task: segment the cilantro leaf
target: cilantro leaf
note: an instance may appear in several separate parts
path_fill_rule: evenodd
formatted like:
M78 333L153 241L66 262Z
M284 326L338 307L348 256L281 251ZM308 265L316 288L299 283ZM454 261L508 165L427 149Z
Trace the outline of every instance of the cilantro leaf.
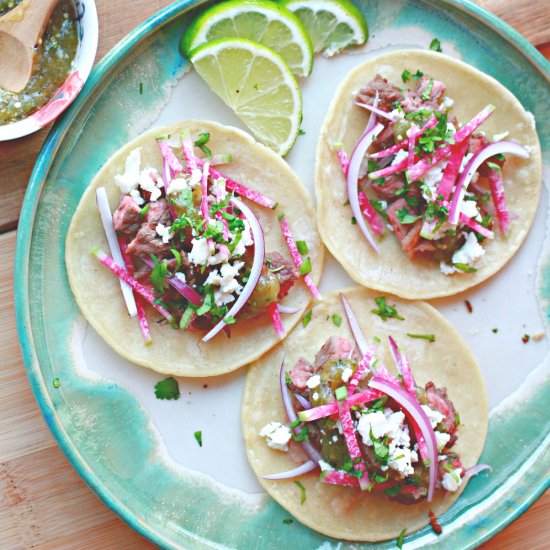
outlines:
M299 240L295 242L298 250L301 255L304 255L308 253L308 247L306 242L307 241Z
M391 497L395 496L400 493L402 488L400 484L398 484L394 486L393 487L384 489L384 493L389 496Z
M311 320L312 316L312 310L311 310L307 312L302 319L302 324L304 328L308 325Z
M402 74L402 80L405 84L411 77L411 72L405 69Z
M441 54L442 50L440 40L437 38L433 38L429 46L429 49L433 51L440 52Z
M310 257L307 257L302 263L300 266L299 271L301 276L304 276L310 273L312 269L311 261Z
M426 340L431 343L435 342L435 338L436 339L434 334L420 334L406 333L409 337L417 339L422 339Z
M200 447L202 447L202 431L197 431L193 433L196 440Z
M333 314L332 316L332 320L335 326L340 327L342 322L342 318L341 316L337 314Z
M453 263L452 265L459 270L466 273L472 273L477 271L477 269L476 268L464 263Z
M403 546L404 542L404 538L407 530L406 528L402 530L399 535L396 542L396 546L401 550Z
M173 377L169 377L165 379L158 382L154 387L155 391L155 395L158 399L167 400L176 400L180 398L180 393L178 383Z
M379 309L372 309L371 313L375 314L381 317L385 321L389 318L394 318L400 320L404 320L404 317L398 314L395 305L391 306L386 304L386 299L384 296L375 298L375 302Z
M212 159L212 155L211 151L206 145L210 138L210 133L201 133L198 138L194 143L195 146L202 150L205 155L208 159Z
M300 498L300 503L303 505L305 503L306 499L306 489L302 482L300 481L294 481L294 482L300 489L301 493Z

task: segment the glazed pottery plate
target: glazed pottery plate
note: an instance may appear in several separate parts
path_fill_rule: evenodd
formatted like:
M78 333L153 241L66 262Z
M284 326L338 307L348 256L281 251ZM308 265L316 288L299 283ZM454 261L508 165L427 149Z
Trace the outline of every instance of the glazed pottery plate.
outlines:
M287 517L288 513L263 493L246 461L240 424L240 401L245 371L214 379L180 379L181 398L176 401L157 401L153 388L161 376L126 362L109 349L81 317L68 284L63 254L68 225L80 198L95 173L115 150L148 128L186 118L204 118L243 127L179 56L177 44L186 26L205 7L201 2L177 1L135 30L97 66L79 97L53 129L38 160L28 189L19 227L15 279L18 328L30 380L48 424L75 468L106 504L142 534L163 547L208 548L366 548L370 545L348 545L322 536ZM407 547L471 548L486 540L519 515L547 488L550 460L549 431L550 373L548 337L523 343L522 336L544 334L550 312L550 246L546 232L549 193L544 189L535 223L522 249L509 265L487 283L455 298L431 302L457 327L478 360L488 384L491 409L489 436L481 460L494 468L473 479L455 505L440 518L444 533L438 538L428 527L405 538ZM368 18L371 35L367 47L330 59L316 57L312 75L300 82L304 97L304 132L287 159L312 193L316 136L337 83L352 67L381 52L401 48L427 48L433 37L439 37L444 52L480 68L507 86L536 117L548 177L550 162L550 102L549 65L525 40L496 18L465 1L369 0L357 3ZM353 285L335 261L329 259L320 287L324 291ZM196 431L202 431L202 448L194 438ZM391 548L395 540L371 547ZM464 300L474 307L470 314Z

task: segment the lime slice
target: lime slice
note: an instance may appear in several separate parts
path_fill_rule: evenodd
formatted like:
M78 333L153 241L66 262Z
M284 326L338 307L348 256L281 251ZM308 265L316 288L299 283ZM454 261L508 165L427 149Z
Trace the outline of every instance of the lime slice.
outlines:
M296 14L309 33L315 53L323 52L325 56L329 57L352 45L359 45L365 43L368 37L368 29L366 20L360 10L348 0L282 0L281 4Z
M289 151L297 138L302 117L302 99L300 90L293 75L281 57L271 50L250 40L231 38L206 43L191 51L190 58L197 71L213 90L236 114L248 127L259 140L283 156Z
M298 76L307 76L311 73L313 58L313 50L309 35L297 17L291 12L285 8L267 0L233 0L213 6L196 19L187 30L180 43L180 50L184 56L189 57L190 52L201 44L223 38L242 38L251 40L272 49L280 55L293 73Z

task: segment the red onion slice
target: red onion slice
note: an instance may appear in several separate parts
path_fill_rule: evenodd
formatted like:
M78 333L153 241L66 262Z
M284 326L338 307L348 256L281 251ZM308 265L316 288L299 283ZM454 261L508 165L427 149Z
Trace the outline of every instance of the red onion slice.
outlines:
M360 107L370 111L370 112L382 117L394 123L398 121L400 117L398 115L394 115L388 112L381 110L377 106L368 104L360 103L356 101L355 104Z
M509 141L500 141L488 145L481 149L476 153L472 157L464 170L458 180L455 191L453 196L449 213L449 222L452 224L457 224L459 219L460 208L464 199L465 192L474 174L482 164L490 158L498 154L511 154L519 157L525 159L529 158L529 151L523 146L517 143Z
M410 363L406 354L399 349L396 342L390 334L388 337L390 345L390 351L398 372L402 375L405 388L408 392L410 394L416 398L416 383L411 370Z
M427 500L431 502L433 498L437 477L438 453L436 440L434 431L426 414L418 402L402 388L388 381L384 380L379 377L375 377L369 381L369 386L384 393L396 401L413 422L419 428L421 432L427 447L429 466L429 484Z
M490 465L486 464L478 464L476 465L471 467L465 470L464 474L462 477L462 481L464 482L468 480L472 477L475 476L481 472L485 470L493 471L493 469Z
M283 357L281 365L279 381L280 381L280 388L284 409L291 424L296 421L298 417L293 407L291 396L286 381L285 361ZM311 460L318 464L322 458L320 453L312 446L312 444L305 440L300 442L305 452ZM298 435L299 429L294 427L294 433Z
M366 224L359 204L358 193L358 188L359 172L362 161L368 149L372 143L384 128L382 124L378 123L370 130L363 134L357 143L351 156L347 177L347 189L351 210L361 231L375 252L379 252L378 247L373 238Z
M114 261L124 270L124 262L113 223L112 214L109 204L105 188L101 186L96 189L96 203L101 217L102 223L111 253ZM120 279L120 284L124 300L130 317L135 317L137 314L137 308L132 289L124 280Z
M190 172L198 167L197 162L197 158L194 152L193 143L190 136L188 135L182 139L182 148L183 156L185 160L187 167L188 172Z
M259 221L249 207L244 202L234 197L230 199L230 203L241 211L249 223L254 242L254 257L252 266L248 280L238 298L225 317L236 317L236 316L250 297L256 286L261 275L265 254L265 245L263 231ZM210 330L201 340L206 343L222 330L226 324L223 318L219 323Z
M293 314L297 313L301 311L301 308L283 305L284 304L277 304L278 311L282 314Z
M340 293L340 297L343 305L346 318L351 332L354 338L356 344L360 352L362 357L364 357L368 350L369 346L362 332L357 319L347 300L344 295L345 294Z
M310 472L318 468L318 464L311 460L309 460L301 465L291 470L275 474L263 475L259 477L269 480L275 480L290 479Z
M294 393L293 395L302 406L304 410L308 410L312 408L311 404L303 397L299 394L298 393Z

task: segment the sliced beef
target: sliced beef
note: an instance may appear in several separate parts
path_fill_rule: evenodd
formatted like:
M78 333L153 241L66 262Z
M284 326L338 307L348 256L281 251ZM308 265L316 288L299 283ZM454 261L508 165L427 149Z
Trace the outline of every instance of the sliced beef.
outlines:
M150 205L145 217L144 221L147 223L160 223L166 226L166 225L171 224L171 218L167 202L165 198L161 198L156 201L149 203Z
M404 175L400 173L396 174L392 174L384 178L383 184L373 183L372 186L379 196L391 200L395 198L396 192L403 188L405 183L404 180Z
M363 104L372 105L376 94L378 91L379 99L378 108L387 112L392 111L395 107L394 102L401 102L403 99L403 95L400 89L396 86L380 76L379 74L374 79L361 89L356 97L356 101Z
M302 390L306 389L309 378L313 375L314 369L312 365L308 361L301 357L300 357L297 362L293 368L289 373L290 378L292 382L297 389Z
M299 272L295 265L289 261L287 261L279 252L271 252L266 255L266 259L270 265L270 270L277 278L280 285L280 289L278 295L279 300L283 299L288 293L291 288L299 277Z
M432 382L428 382L425 387L427 401L430 408L437 411L443 415L444 417L440 424L444 432L452 434L456 431L456 410L452 402L448 399L446 388L437 388Z
M409 229L404 237L401 241L401 246L403 250L407 255L410 259L414 259L415 255L415 251L420 243L421 238L420 233L422 228L423 222L422 218L413 224L408 225Z
M390 147L395 144L394 128L394 123L389 123L379 135L376 140L373 144L373 151L381 151ZM388 121L382 120L380 121L385 123Z
M397 214L398 211L404 208L409 208L407 203L404 198L398 198L388 209L388 218L393 228L395 234L398 239L401 243L407 234L408 230L407 226L402 224Z
M433 82L429 93L429 97L431 101L440 101L444 93L445 93L446 87L444 83L438 80L432 79L428 76L423 76L418 80L415 92L420 96L421 96L425 93L430 85L430 82Z
M327 361L338 359L350 358L350 352L353 350L351 357L354 361L360 361L361 358L355 346L349 341L339 336L331 336L325 343L315 357L314 366L314 372L318 372Z
M143 218L140 216L141 208L133 198L128 195L122 195L118 208L113 214L113 223L115 231L122 233L132 238L135 236L143 222Z
M167 253L174 246L170 241L167 243L163 243L162 239L156 232L156 224L147 223L142 225L135 237L129 244L127 248L127 254L134 255L143 258L147 258L152 254L159 256Z

